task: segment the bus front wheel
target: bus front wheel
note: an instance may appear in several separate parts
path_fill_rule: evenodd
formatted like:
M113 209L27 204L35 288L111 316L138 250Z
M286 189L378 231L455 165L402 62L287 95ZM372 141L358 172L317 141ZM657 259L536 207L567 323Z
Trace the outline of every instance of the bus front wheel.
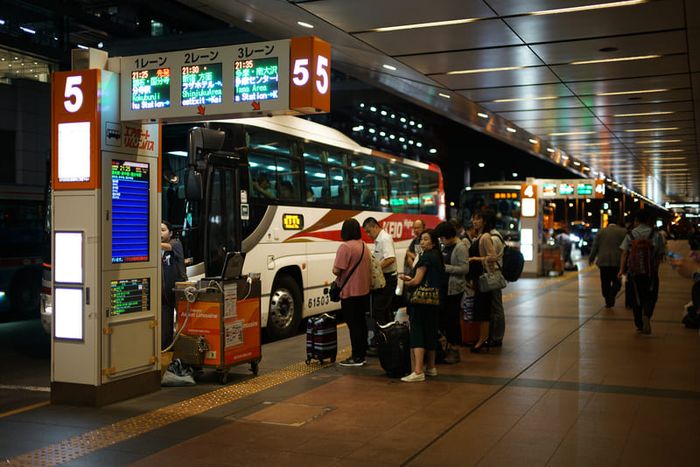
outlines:
M273 285L270 301L267 324L267 334L270 339L275 340L286 338L295 334L299 325L301 314L301 293L298 283L289 275L284 274L277 277Z

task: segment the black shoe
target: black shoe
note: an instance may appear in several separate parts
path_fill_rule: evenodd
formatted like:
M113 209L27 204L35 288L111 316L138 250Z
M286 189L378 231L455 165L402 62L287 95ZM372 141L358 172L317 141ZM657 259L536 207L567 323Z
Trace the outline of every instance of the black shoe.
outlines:
M350 367L360 367L365 365L366 361L363 359L355 359L351 357L339 362L340 367L341 366Z
M366 356L368 356L373 357L378 356L378 351L376 347L368 347L366 350Z
M481 350L485 348L488 353L490 349L490 345L488 340L486 340L480 345L479 346L475 345L470 349L470 352L475 353L480 353Z
M493 340L489 339L488 342L488 346L496 348L497 347L502 347L503 345L503 344L502 340Z

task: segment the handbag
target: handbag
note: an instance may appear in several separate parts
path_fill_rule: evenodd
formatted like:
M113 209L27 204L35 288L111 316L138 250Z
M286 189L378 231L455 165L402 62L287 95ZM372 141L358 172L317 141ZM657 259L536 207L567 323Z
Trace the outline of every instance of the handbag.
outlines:
M379 261L378 262L374 256L375 255L371 255L371 290L383 289L386 285L386 281Z
M362 260L364 256L364 252L365 246L363 241L362 246L362 251L360 256L358 260L353 267L342 285L338 285L337 280L335 280L331 283L329 291L329 297L332 302L339 302L341 299L340 295L343 287L351 277L355 270Z
M478 286L480 292L488 292L496 290L505 288L507 284L505 279L500 271L500 270L492 272L486 272L481 275L478 280Z
M437 306L440 304L439 289L425 285L420 285L412 294L409 300L411 304L418 305L426 305Z

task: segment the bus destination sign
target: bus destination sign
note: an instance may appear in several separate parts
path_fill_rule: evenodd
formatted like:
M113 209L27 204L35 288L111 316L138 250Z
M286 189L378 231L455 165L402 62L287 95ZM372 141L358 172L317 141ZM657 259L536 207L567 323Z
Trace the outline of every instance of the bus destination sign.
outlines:
M538 180L540 188L539 195L551 199L574 198L584 198L599 197L594 188L599 181L592 179L555 180L554 180L545 179L547 180Z
M155 120L173 122L220 118L234 118L265 115L289 115L330 112L330 45L314 36L274 41L168 52L120 58L121 90L120 117L122 121L136 121Z
M276 99L279 97L279 66L277 57L241 60L234 61L234 98L235 102L246 102Z
M206 65L194 65L182 67L181 87L181 104L184 106L192 106L214 104L221 104L223 94L222 67L222 63L214 63Z
M167 108L170 107L170 68L157 68L155 69L137 70L130 72L131 82L130 91L131 99L131 110L147 110Z

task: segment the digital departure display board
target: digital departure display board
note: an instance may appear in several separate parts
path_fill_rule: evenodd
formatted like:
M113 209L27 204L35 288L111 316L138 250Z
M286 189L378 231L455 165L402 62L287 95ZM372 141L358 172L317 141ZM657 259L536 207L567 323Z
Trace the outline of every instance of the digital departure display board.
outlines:
M157 69L140 70L131 72L131 110L144 110L164 108L170 107L170 68L155 68Z
M211 63L213 64L183 66L181 69L181 104L184 106L192 106L214 104L222 104L223 98L222 63Z
M134 279L114 280L110 282L110 315L114 316L145 311L150 310L150 278L136 278Z
M236 60L234 63L234 102L244 102L277 99L279 96L279 69L277 56L267 58Z
M564 195L564 196L573 194L574 192L574 187L572 184L564 183L559 185L559 191L560 195Z
M112 160L111 177L112 187L112 263L121 263L144 262L149 260L148 238L149 234L149 164L145 163L121 160Z
M554 183L544 183L543 186L543 193L542 191L543 196L555 196L557 193L557 185Z
M586 196L591 195L593 195L593 186L594 185L586 183L588 184L578 184L577 187L577 194L580 195Z

